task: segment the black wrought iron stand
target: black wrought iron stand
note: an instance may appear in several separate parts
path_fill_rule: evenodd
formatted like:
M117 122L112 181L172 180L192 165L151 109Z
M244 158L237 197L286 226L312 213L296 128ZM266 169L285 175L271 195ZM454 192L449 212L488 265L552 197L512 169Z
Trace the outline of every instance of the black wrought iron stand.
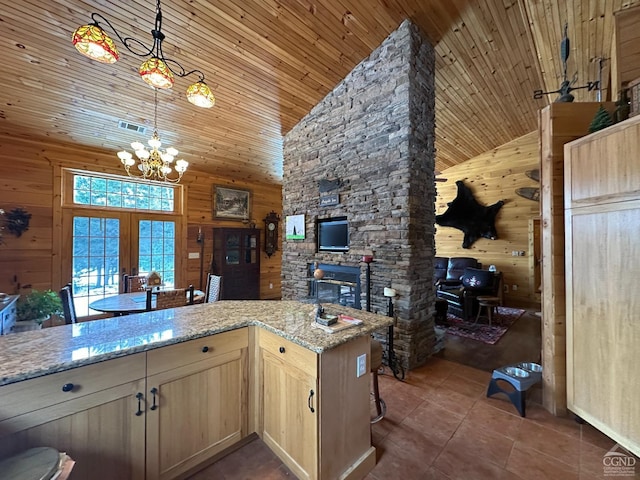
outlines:
M387 364L396 379L400 380L404 380L405 376L405 371L403 365L396 359L394 348L394 324L392 323L388 328L387 355ZM393 297L388 297L388 316L395 319L393 300Z

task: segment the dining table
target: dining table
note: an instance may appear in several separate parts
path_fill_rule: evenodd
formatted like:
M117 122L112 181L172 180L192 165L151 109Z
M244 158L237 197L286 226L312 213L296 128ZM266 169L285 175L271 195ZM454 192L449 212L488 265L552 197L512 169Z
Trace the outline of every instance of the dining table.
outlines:
M137 313L146 312L146 299L147 295L146 291L139 291L137 292L123 293L102 298L89 303L89 308L93 310L106 313L110 313L115 316ZM194 290L194 303L204 300L204 292L199 290ZM152 309L155 309L155 305L156 295L152 295ZM187 297L186 300L189 301L189 289L186 293ZM157 289L151 292L156 293Z

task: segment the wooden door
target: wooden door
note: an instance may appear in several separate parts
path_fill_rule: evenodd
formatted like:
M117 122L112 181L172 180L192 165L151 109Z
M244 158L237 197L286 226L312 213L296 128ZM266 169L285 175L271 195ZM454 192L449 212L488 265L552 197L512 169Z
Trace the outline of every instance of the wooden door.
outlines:
M262 424L262 439L300 479L316 479L318 475L318 397L316 355L312 352L266 332L260 331L260 345L262 400L263 413Z
M186 358L185 365L147 377L148 408L147 413L147 477L153 479L171 479L179 476L241 440L246 434L247 425L246 340L243 348L234 348L216 355L217 346L207 345L213 355L203 355L201 346L195 349L205 360L189 363L189 348L195 344L190 342L152 352L154 356L149 356L149 365L160 363L169 358ZM237 339L231 339L229 343L234 344ZM165 359L157 356L164 355Z
M212 270L214 274L222 276L222 286L221 299L225 300L240 299L260 299L260 235L258 229L238 228L215 228L214 233L214 252Z

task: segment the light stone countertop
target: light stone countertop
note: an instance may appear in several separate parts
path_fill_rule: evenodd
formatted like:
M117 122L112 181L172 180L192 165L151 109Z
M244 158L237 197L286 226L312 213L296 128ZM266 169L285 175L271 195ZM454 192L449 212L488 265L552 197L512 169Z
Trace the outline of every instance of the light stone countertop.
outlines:
M9 384L106 360L252 325L264 328L317 353L321 353L360 336L388 327L393 322L390 317L332 304L323 304L326 312L336 314L341 313L363 320L363 324L332 333L328 333L313 326L314 305L295 301L221 301L92 321L0 336L0 385Z

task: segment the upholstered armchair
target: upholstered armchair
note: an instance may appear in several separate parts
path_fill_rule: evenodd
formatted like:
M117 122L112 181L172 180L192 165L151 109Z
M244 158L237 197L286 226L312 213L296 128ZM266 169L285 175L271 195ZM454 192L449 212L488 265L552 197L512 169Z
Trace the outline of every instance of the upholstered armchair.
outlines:
M434 284L440 288L451 287L457 287L461 286L461 280L466 267L481 268L481 264L475 258L465 257L453 257L449 258L445 257L434 257Z
M436 292L437 297L448 301L448 311L468 322L477 315L479 306L477 297L482 296L499 296L499 292L502 274L476 268L468 267L465 269L460 282L457 286L444 284L439 286Z

